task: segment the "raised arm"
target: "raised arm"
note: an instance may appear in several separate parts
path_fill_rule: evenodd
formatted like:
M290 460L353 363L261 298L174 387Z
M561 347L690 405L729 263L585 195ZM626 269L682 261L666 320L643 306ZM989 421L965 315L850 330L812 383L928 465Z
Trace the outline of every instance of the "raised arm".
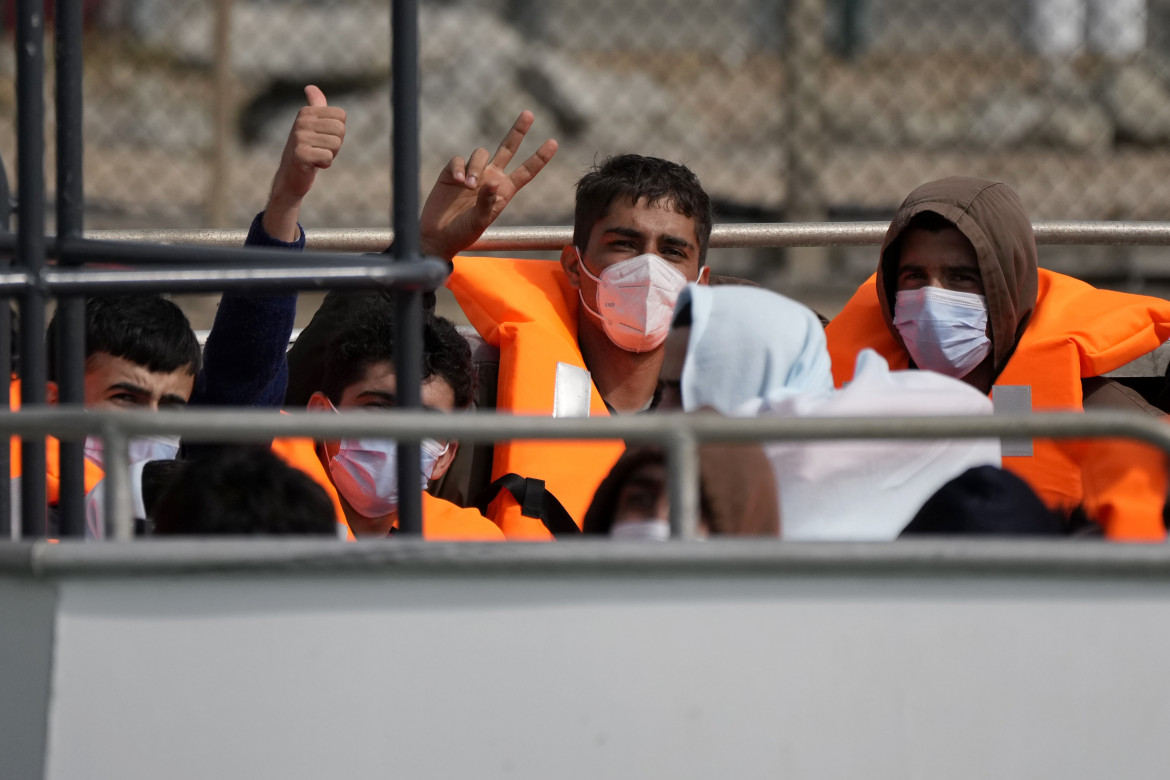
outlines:
M267 293L260 291L242 291L223 294L204 352L203 370L197 379L191 402L199 404L266 407L282 406L288 377L286 353L295 318L297 297L295 293ZM328 106L324 95L315 85L304 88L308 104L300 110L288 137L274 180L267 207L253 222L245 245L300 250L305 243L298 221L302 201L313 186L318 170L330 167L340 149L345 133L345 111Z
M318 171L330 167L340 150L345 136L346 113L343 109L328 105L322 90L310 84L304 90L308 104L300 110L288 137L273 184L262 222L265 232L277 241L292 242L299 240L298 218L303 199L313 186Z
M505 170L519 148L534 120L534 115L528 111L523 111L492 156L485 147L476 149L468 160L456 156L444 167L423 206L420 224L422 250L424 254L441 257L449 261L457 254L471 246L496 219L519 190L534 178L553 157L557 149L557 142L552 139L546 140L535 153L509 174Z

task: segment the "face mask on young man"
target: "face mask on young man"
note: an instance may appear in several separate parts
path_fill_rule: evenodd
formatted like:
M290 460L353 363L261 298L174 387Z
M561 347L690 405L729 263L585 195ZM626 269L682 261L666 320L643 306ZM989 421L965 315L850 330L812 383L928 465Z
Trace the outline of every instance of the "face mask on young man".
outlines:
M329 467L334 484L352 508L362 516L370 518L384 517L398 509L397 441L381 439L341 440L338 452L330 460ZM428 438L420 443L421 466L420 491L425 490L439 458L445 454L449 445L442 445Z
M686 276L669 262L654 254L645 254L616 263L604 269L599 278L590 272L581 258L580 251L574 248L577 254L579 266L585 274L597 284L596 310L588 304L579 290L582 306L600 320L609 339L621 349L637 353L650 351L660 346L668 334L674 307L680 293L687 283Z
M987 335L988 312L985 296L973 293L959 292L936 287L923 287L918 289L899 291L896 296L894 324L902 338L913 361L919 368L934 371L956 378L964 377L984 360L991 350L991 342Z
M132 466L139 463L161 460L174 460L177 456L180 443L178 436L157 436L132 437L128 443L129 464ZM85 456L100 467L104 467L103 439L96 437L87 437L84 447Z

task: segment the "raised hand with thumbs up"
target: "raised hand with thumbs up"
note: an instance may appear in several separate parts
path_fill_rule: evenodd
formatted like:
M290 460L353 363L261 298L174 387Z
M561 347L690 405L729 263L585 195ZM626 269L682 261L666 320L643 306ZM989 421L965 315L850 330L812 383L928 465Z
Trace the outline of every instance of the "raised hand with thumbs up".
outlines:
M343 109L328 105L324 94L317 86L309 85L304 88L308 105L300 109L287 140L274 181L263 219L263 228L273 238L288 242L296 241L299 237L298 218L302 200L313 186L318 170L330 167L340 150L344 139L346 114Z

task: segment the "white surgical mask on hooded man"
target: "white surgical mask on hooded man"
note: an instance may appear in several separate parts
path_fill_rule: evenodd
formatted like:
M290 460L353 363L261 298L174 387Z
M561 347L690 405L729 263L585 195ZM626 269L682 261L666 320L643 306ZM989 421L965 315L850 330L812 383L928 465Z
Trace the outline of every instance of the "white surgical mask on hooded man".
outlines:
M373 518L386 516L398 508L397 441L389 439L342 439L338 451L330 460L329 468L335 486L354 510L364 517ZM424 439L420 445L421 472L420 477L420 490L425 490L439 458L447 452L449 444L441 445L432 439ZM330 406L336 413L336 409L330 402Z
M596 309L590 306L579 289L580 302L591 314L600 320L609 339L621 349L637 353L651 351L663 343L668 333L673 310L679 294L687 284L686 276L669 262L655 254L645 254L616 263L604 269L599 277L593 275L586 266L578 249L574 247L581 270L597 284Z
M905 290L897 292L893 322L916 366L959 379L967 375L985 359L991 348L991 342L987 334L988 312L985 296L930 286L912 290Z

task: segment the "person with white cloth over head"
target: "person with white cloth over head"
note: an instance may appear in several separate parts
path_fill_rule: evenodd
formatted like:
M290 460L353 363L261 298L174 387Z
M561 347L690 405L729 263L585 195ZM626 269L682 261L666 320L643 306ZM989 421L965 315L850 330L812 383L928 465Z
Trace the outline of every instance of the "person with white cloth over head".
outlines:
M992 404L986 396L959 380L929 371L890 371L884 359L870 349L859 354L853 382L841 390L834 390L823 327L815 314L800 303L765 289L731 285L708 287L691 284L678 297L661 376L662 409L675 408L691 411L709 407L729 416L782 416L807 417L992 414ZM764 446L774 471L782 514L782 539L794 540L878 541L895 539L923 503L944 483L973 466L1001 464L999 440L936 440L767 442Z

